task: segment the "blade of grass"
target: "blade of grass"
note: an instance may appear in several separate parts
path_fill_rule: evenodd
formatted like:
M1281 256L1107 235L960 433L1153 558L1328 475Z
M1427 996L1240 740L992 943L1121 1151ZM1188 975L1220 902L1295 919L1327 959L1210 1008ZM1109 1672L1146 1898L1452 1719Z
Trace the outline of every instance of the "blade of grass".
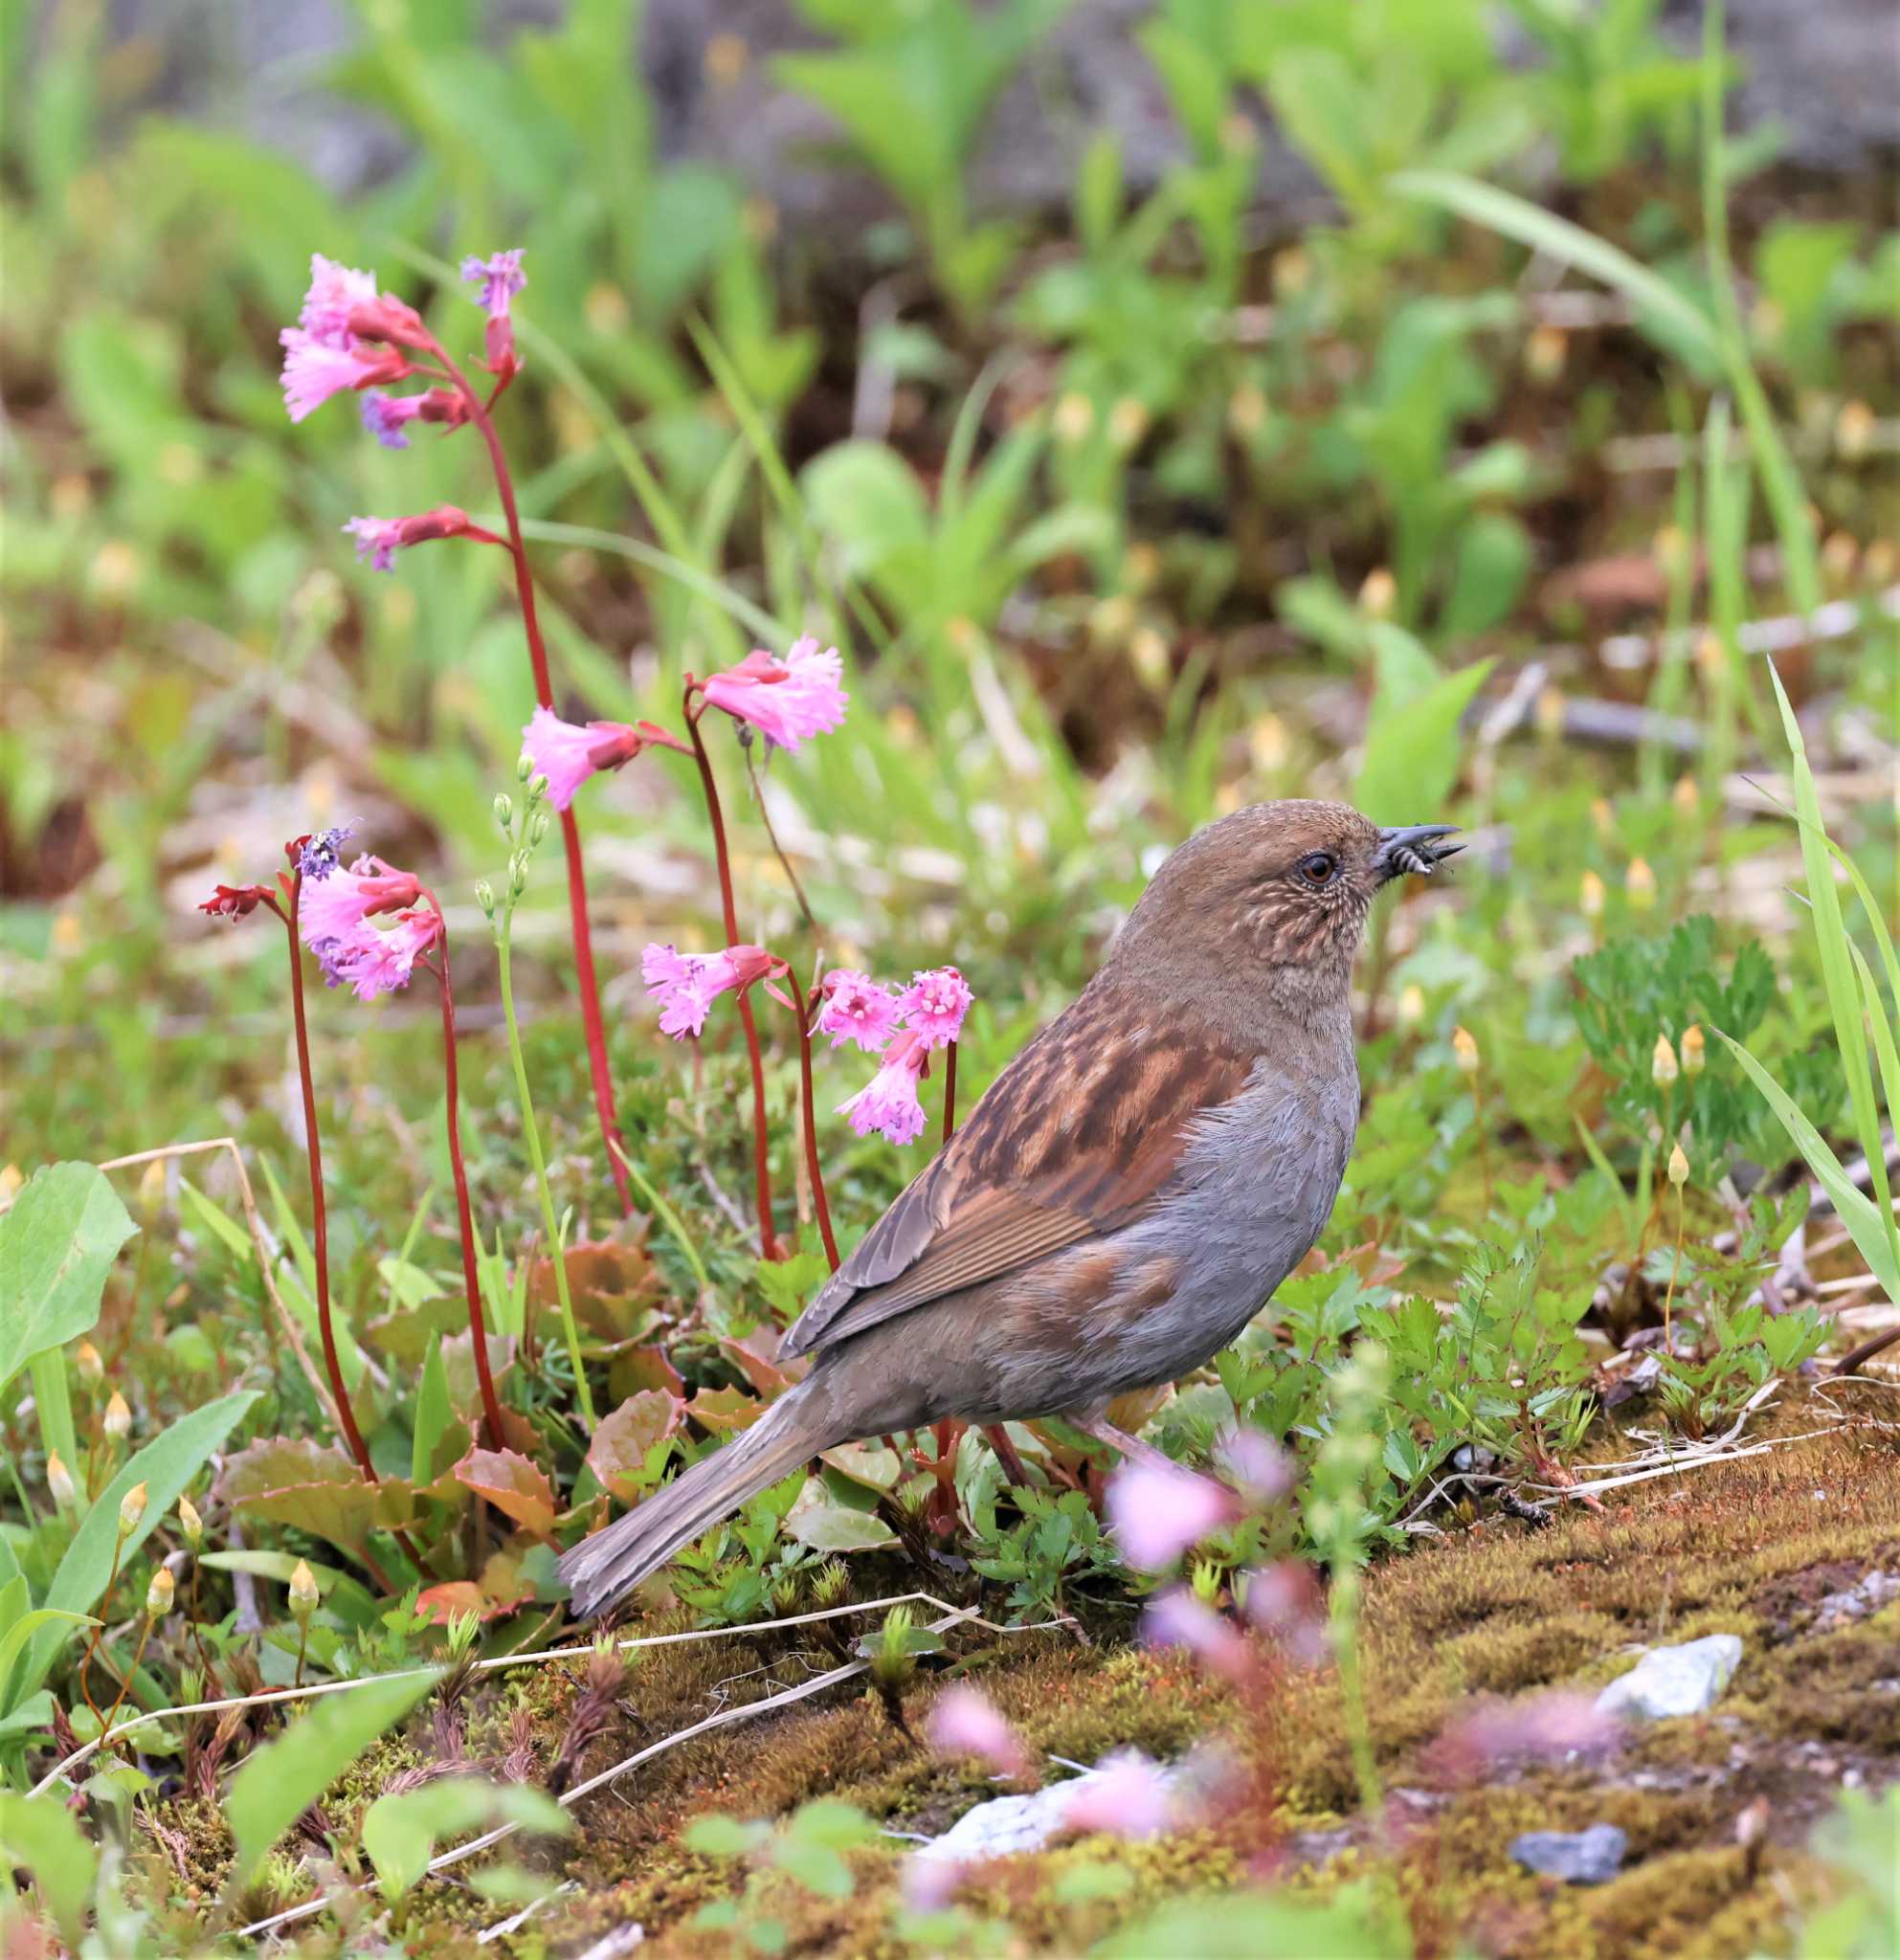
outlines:
M1846 1080L1856 1134L1868 1162L1886 1225L1891 1265L1900 1271L1900 1223L1892 1218L1879 1109L1874 1096L1860 987L1849 957L1850 944L1833 874L1831 854L1824 847L1825 829L1801 731L1772 659L1767 663L1791 753L1793 784L1805 875L1824 988Z
M1900 1298L1900 1262L1896 1262L1873 1202L1848 1178L1837 1156L1807 1118L1753 1054L1720 1030L1714 1030L1768 1102L1828 1198L1872 1273L1891 1300Z

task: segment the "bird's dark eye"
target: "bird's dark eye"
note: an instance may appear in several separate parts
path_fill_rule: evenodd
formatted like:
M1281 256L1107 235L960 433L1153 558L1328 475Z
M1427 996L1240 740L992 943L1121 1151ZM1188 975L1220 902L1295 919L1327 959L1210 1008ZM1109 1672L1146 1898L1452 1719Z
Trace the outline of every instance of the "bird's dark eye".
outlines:
M1314 888L1324 887L1332 880L1336 871L1336 860L1326 852L1312 852L1300 860L1298 870L1305 881Z

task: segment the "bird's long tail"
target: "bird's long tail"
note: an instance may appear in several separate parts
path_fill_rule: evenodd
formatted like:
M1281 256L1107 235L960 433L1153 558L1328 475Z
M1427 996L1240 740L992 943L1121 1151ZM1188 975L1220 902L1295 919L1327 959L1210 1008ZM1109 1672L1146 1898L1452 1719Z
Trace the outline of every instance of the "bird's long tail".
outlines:
M807 1459L839 1440L825 1414L822 1397L812 1395L809 1382L781 1398L759 1422L640 1503L636 1509L573 1547L560 1561L560 1574L570 1587L574 1612L589 1619L607 1610L679 1550Z

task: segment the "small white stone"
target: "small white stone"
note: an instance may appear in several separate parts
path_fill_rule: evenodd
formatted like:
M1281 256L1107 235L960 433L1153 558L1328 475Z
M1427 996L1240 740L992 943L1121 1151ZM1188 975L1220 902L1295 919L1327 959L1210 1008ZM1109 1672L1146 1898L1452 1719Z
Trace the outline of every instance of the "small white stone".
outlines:
M1634 1669L1605 1686L1595 1704L1598 1714L1649 1722L1701 1713L1710 1707L1730 1682L1742 1658L1743 1646L1738 1637L1722 1633L1673 1646L1650 1649L1642 1656Z

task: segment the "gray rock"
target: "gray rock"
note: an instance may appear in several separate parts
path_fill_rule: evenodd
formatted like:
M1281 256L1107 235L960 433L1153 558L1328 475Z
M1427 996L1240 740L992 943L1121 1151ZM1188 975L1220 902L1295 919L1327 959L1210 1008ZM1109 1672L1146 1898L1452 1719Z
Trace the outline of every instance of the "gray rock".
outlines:
M1867 1573L1853 1586L1822 1598L1817 1611L1816 1627L1818 1631L1827 1631L1878 1611L1900 1596L1900 1576L1876 1570Z
M1626 1833L1615 1826L1600 1822L1576 1833L1544 1831L1522 1834L1509 1844L1510 1857L1531 1871L1576 1884L1599 1884L1618 1876L1626 1852Z
M1635 1668L1605 1686L1596 1701L1597 1713L1639 1721L1651 1721L1699 1714L1709 1709L1728 1684L1742 1658L1743 1646L1738 1637L1723 1634L1644 1652Z
M1067 1809L1081 1790L1106 1772L1096 1768L1081 1776L1047 1785L1033 1793L996 1797L976 1805L941 1836L919 1846L913 1856L926 1860L941 1859L971 1862L1041 1849L1061 1833ZM1178 1767L1160 1771L1164 1784L1173 1785L1182 1773Z

